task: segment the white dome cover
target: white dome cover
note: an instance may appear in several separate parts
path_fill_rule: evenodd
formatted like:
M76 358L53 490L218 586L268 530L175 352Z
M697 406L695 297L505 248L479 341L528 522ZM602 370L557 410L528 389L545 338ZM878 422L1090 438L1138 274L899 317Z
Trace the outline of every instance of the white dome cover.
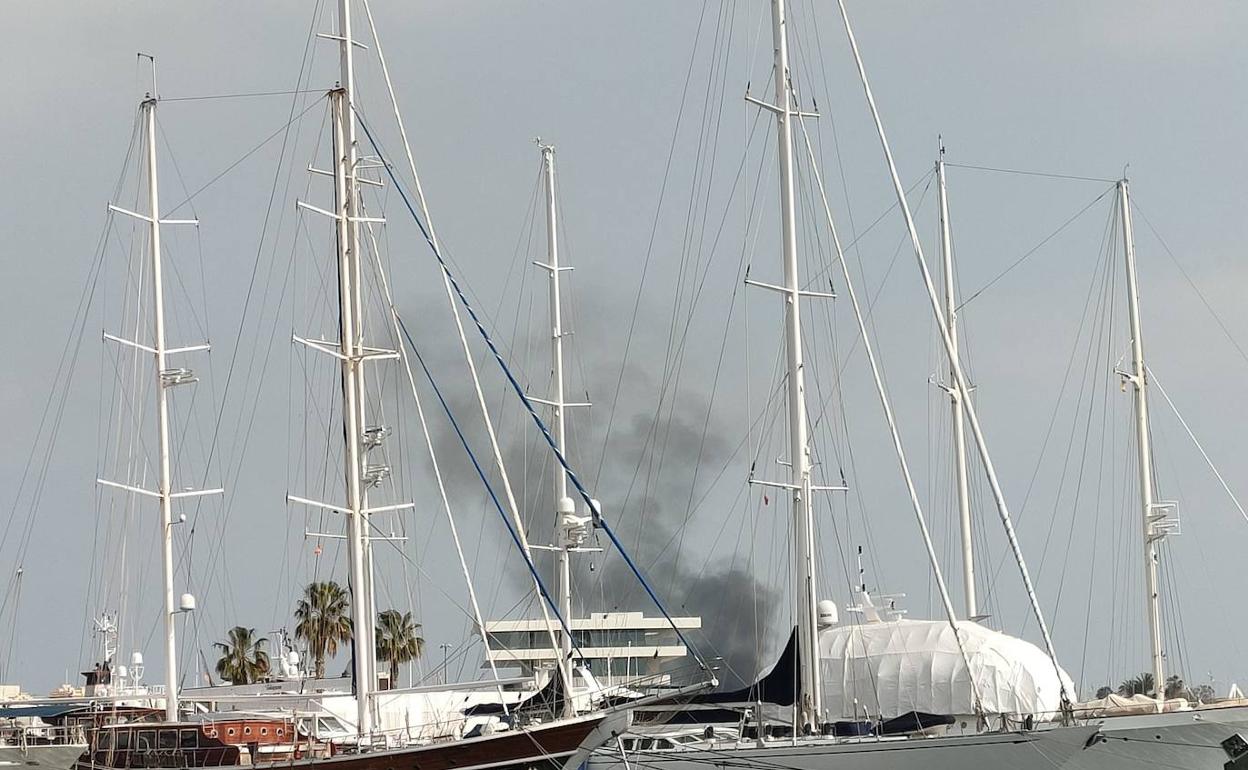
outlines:
M861 717L864 713L890 718L912 711L946 715L975 714L971 680L949 622L902 619L834 627L819 632L824 708L833 719ZM1061 689L1055 667L1047 655L1035 645L967 621L957 622L984 711L989 714L1046 715L1061 711ZM1070 700L1077 700L1076 689L1064 670L1060 674Z

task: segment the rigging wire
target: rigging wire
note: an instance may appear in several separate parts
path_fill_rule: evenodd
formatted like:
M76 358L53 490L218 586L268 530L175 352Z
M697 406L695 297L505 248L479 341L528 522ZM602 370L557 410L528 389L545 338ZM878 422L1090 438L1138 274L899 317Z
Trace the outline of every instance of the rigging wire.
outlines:
M1227 325L1215 310L1188 273L1179 262L1177 257L1132 196L1131 208L1138 214L1152 234L1162 246L1164 252L1174 264L1189 286L1196 294L1205 308L1214 319L1220 330L1244 361L1248 363L1248 353L1232 335Z
M968 401L967 417L989 478L998 511L1011 551L1014 555L1032 610L1036 616L1048 655L1056 670L1064 713L1071 702L1061 677L1055 649L1018 542L1001 489L997 480L973 403ZM852 30L844 0L837 0L849 44L852 50L865 97L870 109L894 190L898 198L932 308L939 316L939 305L910 209L905 200L904 191L865 70L865 66ZM954 369L960 390L966 390L966 381L960 366L955 365ZM943 341L948 349L950 341L946 331L941 325Z
M998 173L1055 179L1094 182L1099 183L1116 185L1119 180L1085 176L1071 175L1027 170L1023 170L946 162L947 167Z
M279 127L215 175L176 205L166 211L166 215L170 215L178 211L181 207L190 203L200 194L236 168L278 136L283 136L283 151L285 147L285 140L289 133L289 128L320 103L312 100L305 109L289 118L286 123ZM294 91L295 95L304 91ZM279 170L281 164L279 159Z
M659 214L664 202L680 129L685 110L694 64L697 59L698 47L709 1L704 0L699 16L680 101L657 200L653 222L643 262L633 309L616 384L612 395L600 457L594 480L595 487L600 482L621 391L631 352L637 321L640 315L640 307L653 254L660 218Z
M400 185L394 167L386 161L379 143L369 130L353 94L351 108L354 118L365 132L408 211L435 255L441 268L443 288L459 339L461 351L471 379L479 413L487 433L494 467L499 476L508 505L507 511L514 521L511 533L518 538L526 560L532 561L522 515L498 440L496 426L488 406L475 359L470 348L455 294L459 297L499 362L503 360L494 342L485 333L481 322L466 295L453 278L435 231L402 116L383 56L379 56L383 78L412 179L415 198L425 218L423 223L411 201ZM552 647L556 646L555 630L545 604L541 604L542 618ZM371 10L365 4L370 20L370 28L380 53L381 48L375 25L371 24ZM527 399L504 364L503 369L528 405ZM544 590L539 581L534 585L540 590Z
M709 669L675 622L638 567L624 549L615 532L598 513L598 508L578 477L569 466L561 450L555 443L548 430L509 368L440 253L434 245L432 237L400 183L391 165L385 159L366 121L357 113L360 125L374 150L383 159L383 166L413 221L421 232L448 283L454 291L509 383L563 468L568 478L584 501L594 513L595 522L608 536L617 550L675 633L692 653L705 671ZM521 548L535 581L567 632L570 636L570 630L558 609L551 600L527 550ZM496 506L502 508L473 456L473 463ZM400 327L416 353L414 342L400 318ZM519 534L508 523L509 531L519 543ZM449 406L442 402L449 415ZM432 382L431 373L426 372Z
M971 302L977 298L1033 255L1107 195L1116 189L1116 182L1095 198L1085 205L1034 246L1024 253L1001 272L965 299L955 309L959 311Z
M485 488L493 504L506 526L514 544L522 555L529 572L542 596L558 621L561 629L572 641L572 646L579 651L578 641L571 631L570 618L564 618L557 603L552 597L510 517L504 508L461 428L427 364L402 318L396 312L394 316L410 349L412 350L459 441L469 458L479 479Z
M718 154L727 78L727 58L731 48L731 31L735 16L735 5L721 5L722 11L717 18L711 54L712 63L705 85L703 118L699 133L676 281L673 289L662 379L648 443L652 439L655 445L639 459L637 471L644 462L646 469L643 490L647 496L652 495L659 484L667 467L666 458L676 420L675 413L685 369L681 365L685 356L689 328L714 256L714 247L704 263L706 227L709 219L710 201ZM655 507L642 504L634 548L640 549L648 512ZM712 93L718 83L719 110L709 110ZM677 323L681 308L688 301L683 330ZM631 482L623 504L626 508L633 490ZM693 286L701 265L702 278ZM665 407L667 415L665 423L660 429ZM721 230L729 212L725 209ZM728 32L724 32L726 19Z
M296 89L287 90L256 92L248 92L170 97L159 97L159 101L166 102L201 101L214 100L251 98L307 94L312 93L324 93L326 89Z
M1225 491L1242 518L1248 521L1248 515L1229 485L1199 441L1194 433L1150 367L1146 369L1150 384L1155 386L1204 460L1207 465Z
M320 100L310 100L307 108L296 114L300 94L294 93L291 99L287 123L280 131L282 139L257 244L256 251L223 387L221 400L206 461L206 468L210 468L219 446L226 408L235 376L246 322L252 308L266 240L272 220L273 208L282 180L282 168L291 144L291 127L303 125L295 116L303 117ZM206 594L213 588L213 577L230 603L234 604L232 587L226 575L217 573L215 566L218 558L222 558L225 528L232 510L231 498L223 501L224 512L219 525L220 536L214 543L207 558L209 582L205 589ZM311 14L295 85L302 84L314 58L313 33L323 8L323 0L318 0ZM227 490L233 487L232 481L241 473L251 432L247 431L243 438L236 465L233 458L226 458L224 479ZM244 433L244 424L252 425L259 402L257 398L252 400L251 416L244 421L246 405L242 406L234 426L232 447L238 447L240 434ZM276 260L270 260L261 299L261 323L268 301ZM291 246L292 259L288 260L281 291L284 296L293 272L293 256L298 239ZM256 347L250 347L246 376L249 383L255 365ZM260 373L263 377L276 334L271 333L264 351L265 362ZM199 517L198 508L190 521L189 542L193 543ZM283 195L289 190L294 170L292 163L287 172ZM279 234L286 217L279 215L276 226ZM274 333L280 316L274 311L273 328ZM322 126L329 115L327 110L322 117ZM300 134L296 129L295 144L299 142Z
M464 576L472 612L470 618L480 635L492 675L495 680L499 679L495 658L490 653L490 639L479 604L475 588L471 579L444 481L432 442L425 414L408 357L402 356L403 366L417 411L417 415L444 511L447 518L459 563ZM377 273L382 285L386 305L389 309L396 338L400 330L398 315L393 303L393 299L389 283L380 261L373 229L371 223L366 229L372 244ZM419 563L411 560L410 556L400 549L405 565L410 561L421 573L425 574ZM510 713L505 701L503 707L504 713ZM499 699L503 701L501 687L498 691ZM440 589L434 580L434 587ZM401 346L402 340L397 340Z

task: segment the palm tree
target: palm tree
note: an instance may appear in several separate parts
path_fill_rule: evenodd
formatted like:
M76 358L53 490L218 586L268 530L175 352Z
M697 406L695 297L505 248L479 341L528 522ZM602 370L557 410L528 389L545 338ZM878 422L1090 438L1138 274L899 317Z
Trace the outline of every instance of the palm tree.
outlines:
M1165 698L1169 699L1181 697L1184 695L1186 688L1184 680L1178 674L1173 674L1166 678L1165 694Z
M295 612L296 624L295 635L306 642L314 661L316 677L324 677L326 658L337 654L339 644L348 644L352 638L352 627L349 612L350 600L346 591L334 581L310 582L305 588L303 597L298 601Z
M269 656L264 649L267 639L263 637L256 637L254 628L236 626L227 631L227 640L223 642L216 642L212 645L222 653L216 664L216 671L222 678L234 684L248 684L258 681L268 674L270 667Z
M1118 691L1120 695L1129 697L1137 694L1150 695L1155 691L1153 674L1149 672L1143 672L1137 676L1126 680L1119 685Z
M401 613L397 610L391 609L378 613L376 629L376 656L379 661L389 662L390 688L394 687L397 680L400 665L423 655L424 641L420 634L421 624L414 623L411 612Z
M1137 676L1126 680L1120 684L1118 691L1120 695L1129 696L1137 694L1147 695L1151 697L1157 697L1153 674L1149 672L1143 672ZM1172 674L1166 679L1163 697L1167 699L1182 697L1186 690L1185 682L1180 675Z

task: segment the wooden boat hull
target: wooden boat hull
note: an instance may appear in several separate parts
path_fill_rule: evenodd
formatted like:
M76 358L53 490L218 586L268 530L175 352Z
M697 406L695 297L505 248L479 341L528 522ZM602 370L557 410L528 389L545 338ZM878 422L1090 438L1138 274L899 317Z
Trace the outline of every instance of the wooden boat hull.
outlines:
M223 762L220 753L167 751L131 756L124 763L95 761L85 752L74 765L74 770L127 770L141 768L247 767L262 768L325 768L329 770L501 770L539 768L559 768L588 742L599 740L594 735L606 718L598 715L531 726L522 730L506 731L483 736L402 748L321 757L252 762L245 749L236 761Z

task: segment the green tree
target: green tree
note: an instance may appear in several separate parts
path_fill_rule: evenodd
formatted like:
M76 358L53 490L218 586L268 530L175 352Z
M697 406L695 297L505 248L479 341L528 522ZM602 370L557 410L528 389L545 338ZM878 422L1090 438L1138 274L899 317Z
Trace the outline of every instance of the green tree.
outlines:
M1126 680L1119 685L1118 694L1129 697L1137 694L1152 695L1155 689L1153 675L1148 672L1143 672L1137 676Z
M212 645L222 653L216 664L216 672L224 679L234 684L247 684L259 681L269 673L270 667L269 656L264 649L267 639L263 637L256 637L255 629L236 625L227 632L226 642L216 642Z
M1167 676L1165 690L1165 698L1169 699L1172 698L1183 697L1185 693L1185 682L1178 674Z
M378 613L376 628L376 656L378 660L388 662L390 675L390 687L395 687L398 679L399 666L423 655L424 641L420 634L421 624L414 623L411 612L401 613L397 610L391 609Z
M1107 697L1114 692L1113 688L1109 686L1101 686L1096 692L1096 699L1103 699Z
M315 666L315 673L318 678L324 677L326 658L336 656L340 644L349 644L353 635L349 612L350 600L346 591L334 581L310 582L305 588L303 597L298 600L295 612L296 623L295 636L306 642Z
M1216 699L1216 694L1212 686L1208 684L1202 684L1194 687L1189 691L1188 696L1189 700L1197 701L1201 703L1209 703Z

